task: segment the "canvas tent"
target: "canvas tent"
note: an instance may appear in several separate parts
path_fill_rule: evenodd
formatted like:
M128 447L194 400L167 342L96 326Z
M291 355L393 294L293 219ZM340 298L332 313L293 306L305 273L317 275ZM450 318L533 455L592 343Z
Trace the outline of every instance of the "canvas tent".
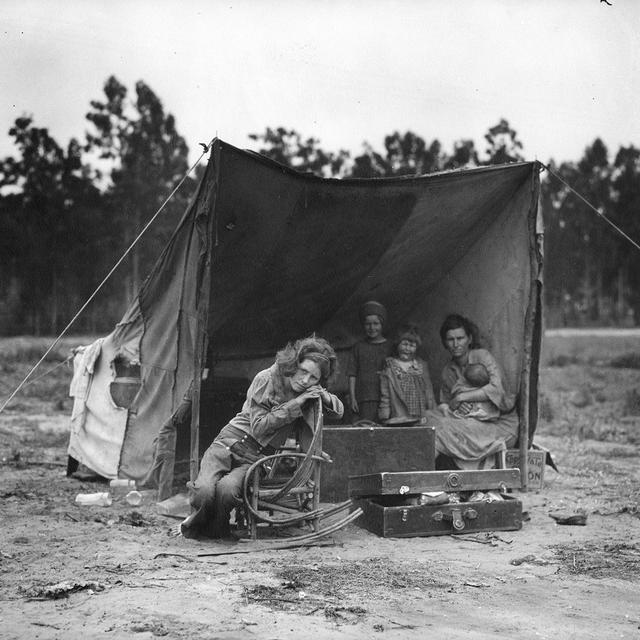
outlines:
M452 171L411 178L357 180L324 179L292 170L263 157L214 140L207 170L192 202L134 302L112 333L78 354L72 392L75 397L69 455L106 477L142 478L152 465L154 437L181 399L191 380L195 379L194 410L190 433L179 434L178 459L190 459L192 474L197 471L198 457L224 423L212 416L205 399L229 389L229 383L246 385L286 342L315 332L334 344L343 363L349 348L361 335L357 311L362 302L376 298L389 308L388 334L405 321L417 322L424 340L424 352L435 381L448 356L439 341L438 328L446 313L459 312L473 319L481 329L483 340L503 365L509 387L519 393L520 447L526 450L535 429L537 414L537 376L541 334L541 230L538 206L540 164L533 162ZM344 376L337 381L337 393L347 391ZM118 394L125 385L131 393Z

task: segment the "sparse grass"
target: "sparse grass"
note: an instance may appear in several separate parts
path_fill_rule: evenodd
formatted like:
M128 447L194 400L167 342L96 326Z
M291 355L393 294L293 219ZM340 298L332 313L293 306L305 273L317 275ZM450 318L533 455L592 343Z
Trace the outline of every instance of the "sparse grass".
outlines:
M626 353L611 359L610 366L616 368L640 369L640 353L636 352L632 352L630 353Z
M411 561L401 565L386 558L374 557L362 562L342 562L338 564L325 563L311 566L307 565L285 565L278 572L280 578L287 584L295 584L329 596L344 597L349 594L357 594L368 591L377 584L383 584L390 589L425 589L429 587L443 589L450 588L450 584L436 581L430 573L428 564Z
M312 608L312 612L323 609L326 616L342 618L347 614L363 615L368 611L358 605L354 606L349 601L368 602L380 596L382 584L386 590L399 591L415 589L424 592L430 589L445 590L451 588L452 584L434 579L429 563L413 560L400 563L388 558L372 557L360 562L346 561L338 563L324 562L313 564L293 564L277 562L276 575L280 582L277 586L260 584L245 588L244 595L247 601L261 604L278 610L303 610Z
M621 358L627 358L634 363L640 361L640 333L636 331L621 331L607 333L595 331L582 330L574 332L566 333L561 330L546 331L544 336L541 362L543 366L566 366L572 364L609 365L614 360Z
M588 542L583 544L574 543L567 545L556 545L554 550L563 570L573 575L587 575L594 578L614 578L626 580L640 580L640 548L638 544L615 543L605 544Z
M551 367L565 367L572 364L578 364L579 360L577 355L573 354L570 355L568 354L561 353L556 355L550 356L546 364Z
M73 371L71 359L72 349L78 346L91 344L96 338L83 336L63 337L40 365L30 376L27 382L7 406L5 411L12 412L38 413L49 410L66 412L70 410L71 404L68 393ZM9 397L53 343L55 338L19 336L21 337L0 338L0 403Z
M620 447L615 447L617 448L612 449L608 452L608 456L612 458L636 458L638 455L637 451L633 449Z
M636 388L632 388L627 391L625 395L623 411L625 416L640 416L640 392Z
M584 330L578 333L546 332L543 345L542 368L540 373L539 432L578 439L631 444L640 443L640 424L622 420L626 416L640 416L640 333L623 331L606 334Z
M0 337L0 366L18 363L28 363L32 365L39 361L44 354L54 342L56 338L24 336ZM78 346L91 344L95 339L94 337L80 336L69 336L61 339L47 356L45 362L58 362L66 360L71 354L71 350Z

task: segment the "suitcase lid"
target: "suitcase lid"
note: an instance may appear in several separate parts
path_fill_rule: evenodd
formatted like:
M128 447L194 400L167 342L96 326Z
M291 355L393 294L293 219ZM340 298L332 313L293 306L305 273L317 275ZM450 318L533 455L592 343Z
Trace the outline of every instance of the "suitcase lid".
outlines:
M356 476L349 476L349 496L354 497L360 497L380 495L401 495L435 491L457 491L506 489L521 488L520 469L498 469L475 471L429 471L385 472Z

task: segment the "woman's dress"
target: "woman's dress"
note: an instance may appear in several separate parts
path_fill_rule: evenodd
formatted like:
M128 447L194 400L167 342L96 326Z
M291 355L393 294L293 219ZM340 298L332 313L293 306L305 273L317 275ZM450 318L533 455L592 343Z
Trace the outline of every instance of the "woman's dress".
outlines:
M489 351L482 349L471 349L469 353L468 364L478 363L485 366L489 374L490 382L482 388L486 393L489 401L499 409L500 416L490 420L482 420L466 417L444 417L439 410L427 411L427 423L436 427L436 453L450 456L461 469L479 469L492 467L495 454L515 445L518 435L518 418L515 408L515 396L506 391L501 368ZM462 369L452 360L443 368L440 393L440 403L449 403L453 397L452 388L465 382Z

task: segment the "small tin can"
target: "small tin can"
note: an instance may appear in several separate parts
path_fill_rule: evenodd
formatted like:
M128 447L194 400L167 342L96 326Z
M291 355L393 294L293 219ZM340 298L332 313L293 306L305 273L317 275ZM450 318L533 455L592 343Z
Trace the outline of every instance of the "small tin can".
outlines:
M97 492L99 493L82 494L78 494L75 499L75 501L78 505L85 506L110 506L112 503L111 495L107 492Z

